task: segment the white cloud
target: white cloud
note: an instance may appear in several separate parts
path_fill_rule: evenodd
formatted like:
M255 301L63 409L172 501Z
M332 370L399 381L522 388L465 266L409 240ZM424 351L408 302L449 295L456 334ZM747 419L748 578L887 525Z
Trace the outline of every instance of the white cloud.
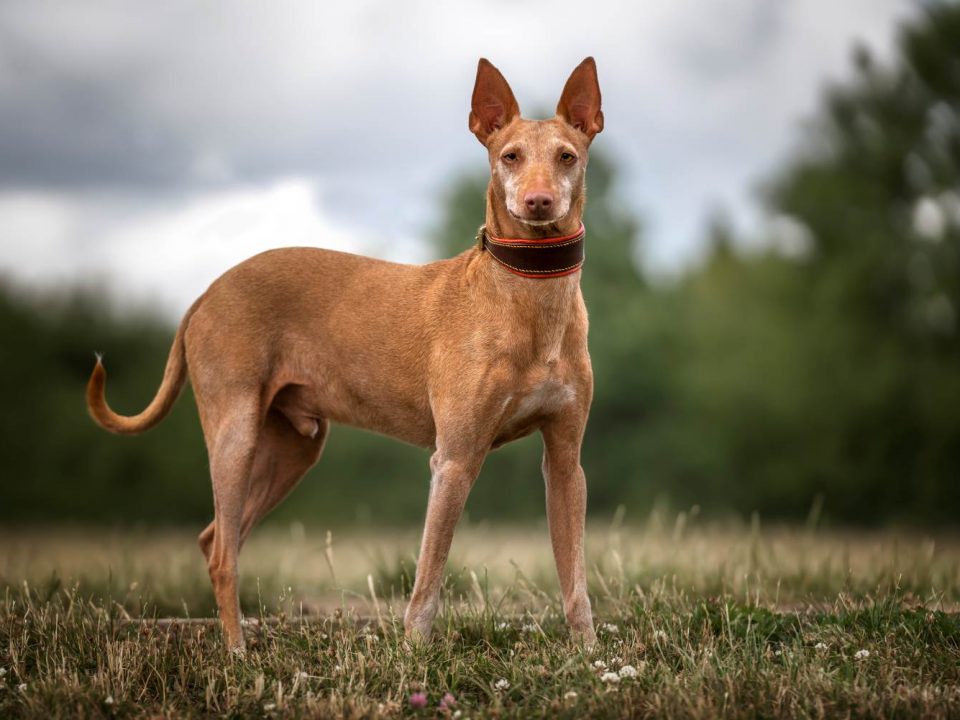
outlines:
M0 249L0 269L12 271L23 281L41 285L59 285L96 277L108 286L116 298L135 305L151 307L174 319L219 275L233 265L264 250L286 246L313 246L344 251L370 250L373 242L359 230L334 223L319 210L314 183L302 178L287 178L265 187L249 187L209 193L163 207L131 207L129 198L102 199L99 203L112 205L106 225L83 204L64 194L0 194L0 215L5 226L4 241ZM92 243L89 233L104 233Z
M3 241L0 245L0 268L28 283L51 281L61 282L75 275L75 259L72 253L64 252L64 239L70 236L76 223L76 212L72 204L50 194L26 192L12 192L0 196L0 223Z

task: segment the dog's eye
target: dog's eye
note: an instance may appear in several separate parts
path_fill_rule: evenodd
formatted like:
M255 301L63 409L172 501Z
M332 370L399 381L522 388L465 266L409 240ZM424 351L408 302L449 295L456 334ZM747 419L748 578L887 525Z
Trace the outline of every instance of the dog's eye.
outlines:
M508 152L510 153L505 153L502 157L503 160L510 163L517 161L518 157L517 152Z
M560 159L562 162L569 163L573 162L576 158L572 153L566 152L562 152L560 155Z

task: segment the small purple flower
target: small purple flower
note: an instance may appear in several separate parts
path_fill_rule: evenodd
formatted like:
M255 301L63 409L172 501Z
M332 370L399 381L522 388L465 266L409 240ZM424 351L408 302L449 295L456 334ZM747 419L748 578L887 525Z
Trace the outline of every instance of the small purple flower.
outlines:
M409 700L409 705L414 709L421 709L426 707L428 702L426 694L422 692L418 692L410 695Z
M441 700L439 705L441 709L453 709L456 705L456 698L450 693L446 693Z

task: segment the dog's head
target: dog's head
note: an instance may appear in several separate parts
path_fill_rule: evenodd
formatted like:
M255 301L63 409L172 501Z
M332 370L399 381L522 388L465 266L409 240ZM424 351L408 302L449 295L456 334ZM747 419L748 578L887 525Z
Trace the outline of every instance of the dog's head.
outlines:
M556 109L556 116L548 120L533 121L521 118L518 105L508 84L501 73L486 58L479 61L469 120L470 129L488 150L491 169L491 190L494 202L516 223L528 226L546 226L564 223L574 210L578 220L583 201L585 173L589 144L604 127L596 65L592 57L587 57L573 72L567 81Z

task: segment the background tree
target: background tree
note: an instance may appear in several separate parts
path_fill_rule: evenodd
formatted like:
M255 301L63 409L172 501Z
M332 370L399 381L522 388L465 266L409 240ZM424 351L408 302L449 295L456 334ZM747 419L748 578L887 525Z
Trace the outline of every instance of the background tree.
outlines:
M761 242L746 243L719 217L707 228L709 252L703 263L670 282L647 279L636 261L641 224L622 208L611 159L595 151L588 170L587 257L582 283L590 314L590 345L597 385L583 453L593 515L608 516L621 504L636 518L660 500L681 509L697 504L707 512L800 519L821 499L828 517L840 522L954 523L960 500L960 120L960 4L929 4L900 31L895 62L883 68L863 49L856 52L852 79L828 90L798 152L773 173L764 195L770 225ZM0 282L0 391L9 410L0 415L1 518L5 521L204 522L212 514L207 464L194 406L184 398L163 425L139 438L112 438L86 418L82 397L94 349L107 351L111 402L121 411L138 412L156 391L173 331L152 318L116 315L95 294L80 292L58 297L31 297ZM428 485L427 452L347 428L335 427L322 460L274 517L332 524L421 522ZM532 437L491 454L467 506L473 519L514 520L544 516L539 437ZM470 248L484 214L484 175L464 175L451 183L433 239L438 258Z

